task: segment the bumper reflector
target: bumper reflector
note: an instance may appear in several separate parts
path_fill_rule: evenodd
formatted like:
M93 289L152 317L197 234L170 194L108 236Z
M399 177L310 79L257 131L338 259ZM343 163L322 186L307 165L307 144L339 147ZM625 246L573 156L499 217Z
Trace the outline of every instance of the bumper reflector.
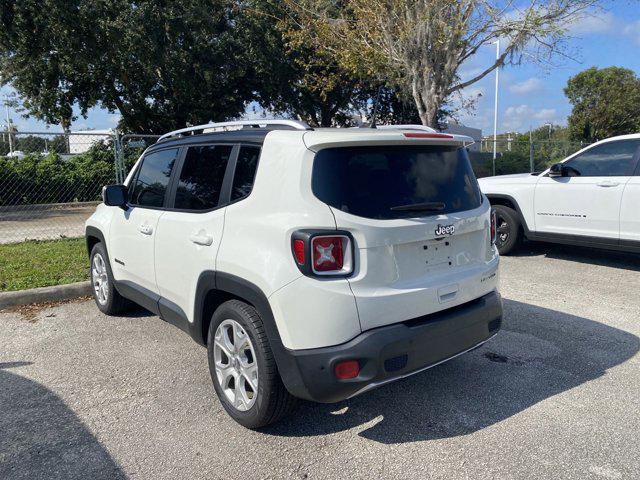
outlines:
M337 378L342 380L356 378L359 374L359 362L355 360L350 360L337 363L334 370L335 375Z

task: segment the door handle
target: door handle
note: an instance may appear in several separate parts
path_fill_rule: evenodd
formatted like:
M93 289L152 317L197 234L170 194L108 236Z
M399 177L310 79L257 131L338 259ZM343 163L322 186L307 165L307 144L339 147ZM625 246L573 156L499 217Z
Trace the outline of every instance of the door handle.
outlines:
M606 180L604 181L598 182L597 185L601 187L614 187L619 185L619 182L609 181L610 180Z
M153 227L150 225L144 223L140 225L139 228L140 233L144 234L145 235L151 235L153 232Z
M207 235L203 233L199 233L197 234L191 235L189 238L191 242L196 244L199 245L206 246L210 246L213 242L213 237L209 235Z

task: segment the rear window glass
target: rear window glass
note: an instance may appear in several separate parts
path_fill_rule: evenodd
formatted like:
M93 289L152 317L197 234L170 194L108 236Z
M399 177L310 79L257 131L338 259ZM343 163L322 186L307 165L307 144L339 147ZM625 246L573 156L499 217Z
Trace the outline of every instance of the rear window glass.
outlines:
M465 148L438 146L367 146L363 147L331 148L322 150L316 154L313 167L312 188L317 198L335 208L358 216L375 219L410 218L469 210L481 206L481 194ZM398 208L427 203L425 211Z

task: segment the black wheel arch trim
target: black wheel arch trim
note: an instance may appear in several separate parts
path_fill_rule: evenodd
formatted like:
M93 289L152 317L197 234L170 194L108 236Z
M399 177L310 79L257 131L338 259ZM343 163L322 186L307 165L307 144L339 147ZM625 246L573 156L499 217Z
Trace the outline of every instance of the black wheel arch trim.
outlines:
M204 322L210 320L203 317L205 299L212 289L232 295L252 305L258 312L262 319L265 332L275 359L278 370L285 387L292 393L298 396L303 395L306 390L304 383L297 367L295 359L283 344L267 297L259 287L244 279L228 273L223 272L205 271L199 276L196 294L193 328L190 333L196 342L202 345L206 345L206 334L203 330Z
M492 206L491 199L498 199L507 200L513 204L517 213L522 227L525 233L525 236L528 236L530 234L530 230L527 225L526 220L522 212L518 203L512 196L503 194L485 194L489 201Z
M104 235L103 235L102 231L95 227L91 226L87 226L85 229L85 239L87 248L87 252L90 257L91 254L92 244L90 241L91 237L97 238L103 245L106 252L107 247Z

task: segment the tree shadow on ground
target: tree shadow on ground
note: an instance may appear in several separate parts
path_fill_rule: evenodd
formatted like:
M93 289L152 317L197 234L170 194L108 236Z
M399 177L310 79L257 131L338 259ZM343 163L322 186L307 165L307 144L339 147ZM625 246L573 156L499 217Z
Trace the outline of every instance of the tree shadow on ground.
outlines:
M515 301L505 300L505 321L501 332L481 348L420 374L385 386L350 400L332 405L304 403L296 414L265 430L265 434L302 437L328 434L366 425L358 435L385 444L392 444L454 437L469 434L500 422L542 401L604 375L610 369L634 356L640 347L639 338L631 334L588 319Z
M69 407L54 393L42 385L9 371L9 369L30 365L30 362L0 363L0 478L4 480L32 479L95 479L114 480L126 478L124 473L101 444Z
M563 245L550 243L536 242L526 241L508 256L517 257L521 257L544 256L548 258L623 269L634 271L640 271L640 255L633 253L619 252L588 247Z

